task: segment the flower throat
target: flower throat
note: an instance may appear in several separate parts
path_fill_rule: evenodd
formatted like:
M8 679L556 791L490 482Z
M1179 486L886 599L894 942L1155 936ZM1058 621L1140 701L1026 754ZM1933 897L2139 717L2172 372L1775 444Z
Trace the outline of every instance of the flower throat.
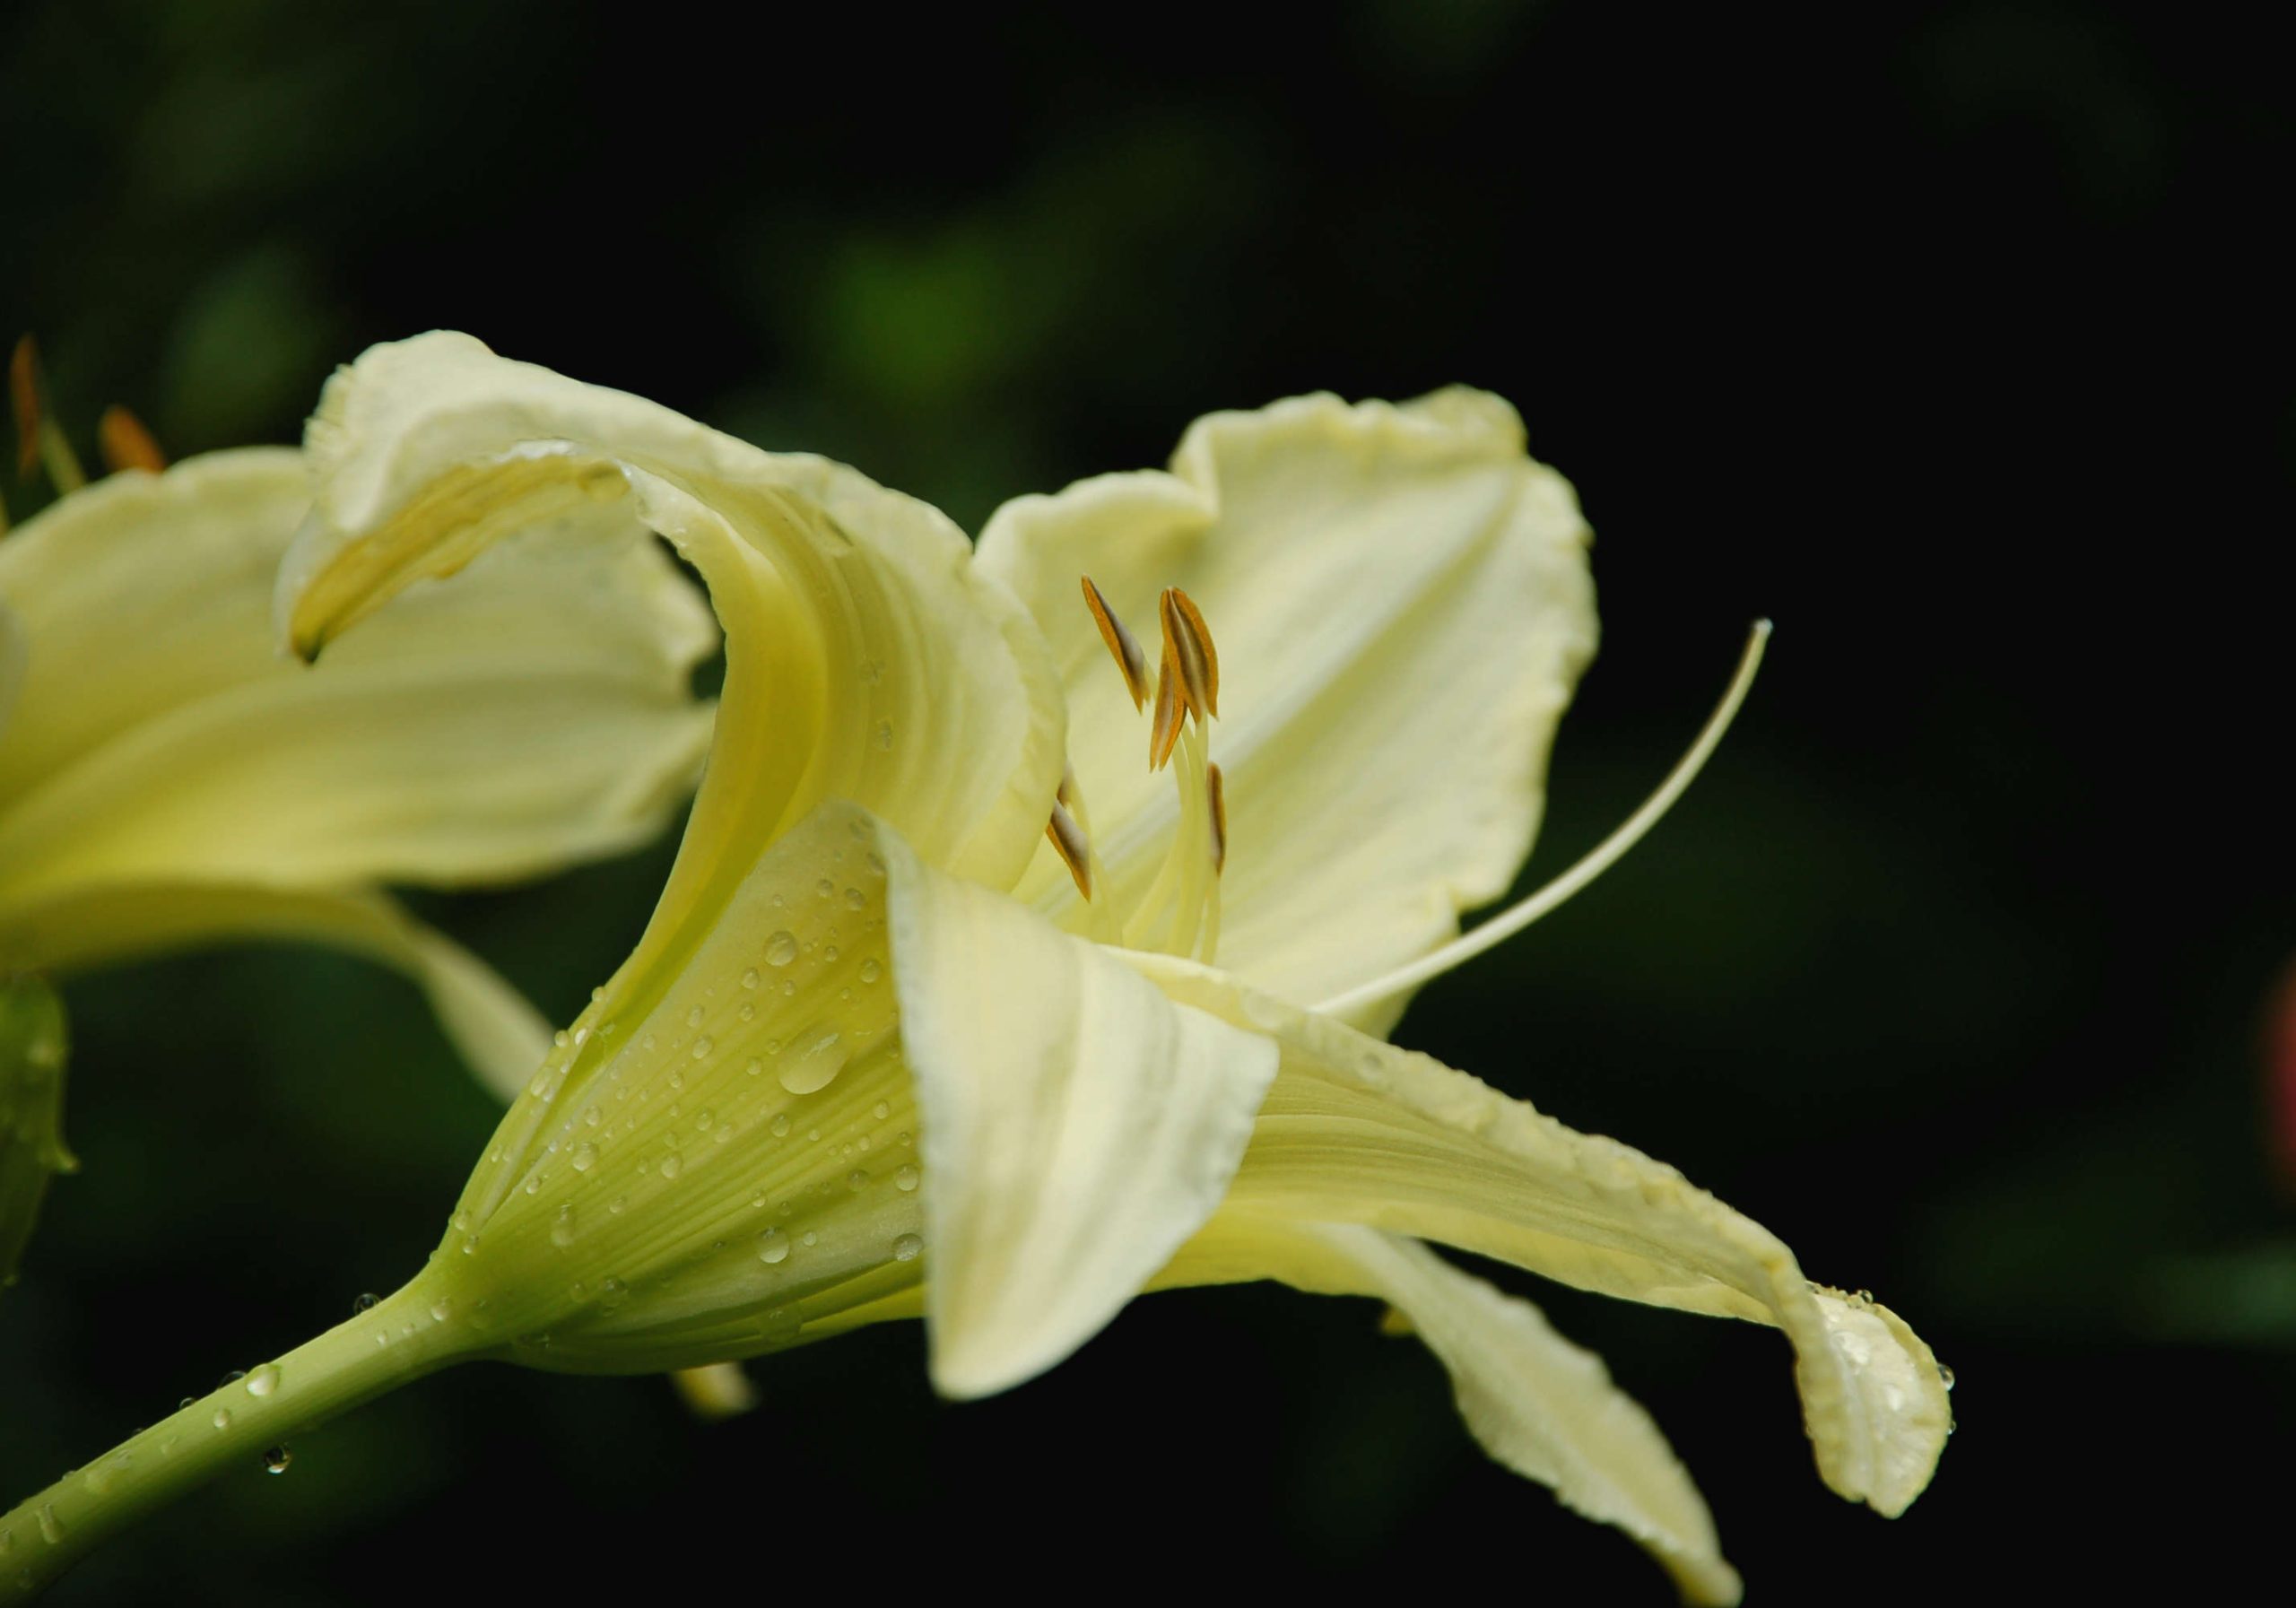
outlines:
M1159 597L1161 656L1153 687L1147 759L1151 771L1173 769L1179 821L1151 883L1126 908L1120 908L1093 847L1085 801L1073 773L1065 774L1045 832L1087 904L1087 931L1097 941L1212 962L1216 958L1221 918L1220 884L1226 855L1227 825L1222 771L1209 758L1208 724L1218 714L1219 665L1215 644L1198 608L1184 591L1168 587ZM1082 577L1082 596L1139 713L1152 703L1144 653L1090 577Z

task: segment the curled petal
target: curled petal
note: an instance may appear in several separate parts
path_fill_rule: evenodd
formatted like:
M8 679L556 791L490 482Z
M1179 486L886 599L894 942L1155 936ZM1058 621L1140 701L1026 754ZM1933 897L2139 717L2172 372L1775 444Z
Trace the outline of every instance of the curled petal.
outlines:
M978 1395L1012 1386L1057 1363L1109 1320L1220 1204L1252 1132L1253 1118L1276 1065L1268 1041L1171 1000L1107 950L1071 935L1004 895L931 872L888 835L893 948L907 1051L916 1081L926 1172L926 1239L934 1263L926 1293L935 1385L952 1395Z
M620 984L642 988L654 965L694 945L765 846L829 797L848 797L883 814L931 862L991 882L1010 882L1034 852L1061 775L1063 707L1035 630L1001 589L976 576L963 535L934 510L818 457L763 453L640 399L498 358L468 336L438 334L371 350L331 382L306 439L316 474L315 513L280 576L279 621L292 648L311 656L418 583L452 576L499 543L538 536L586 507L613 508L630 542L657 532L700 572L726 636L726 673L712 757L667 889Z
M1283 1058L1229 1199L1236 1209L1296 1221L1352 1222L1424 1238L1485 1254L1582 1289L1690 1311L1750 1318L1782 1328L1795 1349L1796 1381L1821 1474L1839 1494L1895 1516L1926 1487L1952 1423L1944 1379L1930 1350L1888 1308L1810 1283L1782 1241L1662 1164L1615 1141L1579 1134L1465 1074L1285 1004L1210 969L1161 956L1128 956L1178 1000L1274 1038Z

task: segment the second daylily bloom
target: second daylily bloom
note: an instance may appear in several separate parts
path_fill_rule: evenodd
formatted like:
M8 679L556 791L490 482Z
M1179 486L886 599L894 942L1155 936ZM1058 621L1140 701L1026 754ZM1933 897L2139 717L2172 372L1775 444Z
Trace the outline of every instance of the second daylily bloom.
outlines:
M111 1497L63 1484L1 1522L73 1534L173 1481L165 1459L233 1455L444 1363L484 1355L573 1371L639 1372L757 1355L891 1317L926 1319L935 1383L960 1397L1006 1388L1060 1361L1144 1290L1262 1278L1390 1302L1450 1369L1467 1424L1494 1456L1644 1543L1697 1601L1736 1597L1705 1506L1649 1418L1537 1314L1429 1251L1432 1239L1605 1294L1775 1325L1787 1334L1821 1475L1840 1494L1895 1514L1926 1485L1949 1426L1944 1377L1926 1347L1887 1308L1810 1283L1779 1239L1635 1150L1582 1134L1383 1037L1468 909L1503 892L1529 848L1552 729L1594 643L1585 530L1567 484L1529 459L1505 404L1458 390L1399 407L1313 396L1199 422L1166 474L1118 474L1006 506L973 552L937 513L818 458L765 454L640 400L499 359L465 336L433 335L371 352L332 384L309 440L318 479L314 520L283 573L280 618L295 649L326 660L498 543L539 564L551 523L590 508L667 538L703 576L726 636L726 677L712 759L669 885L639 947L540 1065L484 1153L428 1267L399 1295L91 1465Z
M508 1098L549 1041L548 1024L475 958L411 917L378 883L497 884L634 846L658 831L691 783L709 739L710 709L690 694L690 673L718 640L705 606L665 556L570 518L530 563L506 551L474 564L454 587L430 589L316 671L280 653L269 621L278 565L310 506L309 477L300 451L256 448L196 456L158 474L124 472L70 494L0 540L0 972L65 973L153 951L226 939L288 938L329 943L399 967L423 986L465 1056Z

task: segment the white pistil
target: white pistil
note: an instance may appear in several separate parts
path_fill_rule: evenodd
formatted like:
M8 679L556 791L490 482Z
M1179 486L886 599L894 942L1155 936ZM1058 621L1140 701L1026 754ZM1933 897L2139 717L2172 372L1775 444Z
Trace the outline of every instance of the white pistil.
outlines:
M1633 847L1680 797L1720 743L1756 676L1771 629L1769 620L1756 621L1732 682L1696 740L1660 786L1630 818L1570 869L1506 911L1421 959L1315 1005L1317 1013L1340 1015L1419 986L1497 945L1565 902Z

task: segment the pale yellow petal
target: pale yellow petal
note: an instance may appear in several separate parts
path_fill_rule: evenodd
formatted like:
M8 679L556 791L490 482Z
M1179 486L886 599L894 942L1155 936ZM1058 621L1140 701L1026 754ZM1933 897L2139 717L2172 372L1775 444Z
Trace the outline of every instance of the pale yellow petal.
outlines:
M34 967L64 974L148 954L230 942L283 941L317 943L360 955L404 973L423 989L448 1035L481 1079L506 1100L521 1089L550 1047L551 1027L532 1004L472 953L407 914L396 902L377 892L280 890L220 884L139 882L129 886L83 890L13 910L0 929L0 972Z
M0 598L17 613L30 648L22 707L0 745L0 809L125 730L214 692L280 673L279 657L267 631L269 597L279 562L308 504L308 476L299 452L260 448L191 457L161 476L119 474L60 500L0 543Z
M1271 1044L1169 1000L1130 968L1000 894L926 865L889 827L847 802L819 808L764 850L699 944L635 1013L608 988L580 1015L512 1106L457 1207L444 1255L491 1295L505 1336L549 1335L517 1355L541 1367L604 1372L683 1367L759 1354L895 1316L926 1317L935 1383L961 1396L1004 1388L1054 1364L1099 1331L1219 1205L1275 1061Z
M28 638L19 617L4 604L0 604L0 740L4 738L22 686L28 658Z
M474 567L463 587L430 589L317 670L283 659L267 624L275 569L306 504L299 455L259 450L191 460L165 475L120 474L59 504L0 547L0 590L22 616L31 648L22 708L0 752L0 926L10 910L89 889L191 882L332 890L374 879L494 882L630 847L657 831L691 783L709 735L709 710L690 697L691 666L715 645L707 609L666 557L590 513L543 557L506 551Z
M1223 772L1229 823L1220 964L1280 995L1309 1003L1335 995L1431 949L1457 932L1459 912L1503 893L1526 856L1543 805L1545 763L1556 723L1596 640L1585 526L1568 483L1525 455L1521 423L1503 401L1454 389L1402 406L1310 396L1199 421L1182 441L1170 472L1110 475L1005 505L983 532L980 562L1020 595L1051 640L1071 700L1070 750L1115 897L1128 900L1152 877L1178 810L1169 780L1146 772L1140 717L1079 593L1087 573L1123 619L1152 631L1161 587L1180 587L1200 609L1220 655L1222 710L1210 746ZM1055 912L1073 912L1074 888L1048 855L1033 866L1022 895ZM1384 1028L1403 1008L1399 998L1365 1012L1364 1025Z
M1650 1415L1613 1383L1600 1358L1559 1336L1536 1308L1450 1265L1414 1240L1351 1225L1296 1223L1233 1210L1217 1215L1156 1280L1155 1288L1270 1277L1315 1293L1375 1296L1390 1302L1450 1372L1461 1413L1480 1444L1498 1463L1551 1489L1573 1511L1626 1531L1666 1568L1689 1603L1726 1604L1740 1600L1739 1578L1721 1555L1711 1514Z
M1354 1222L1470 1248L1584 1289L1664 1306L1776 1324L1791 1340L1805 1421L1822 1477L1839 1493L1894 1516L1926 1485L1952 1422L1944 1380L1930 1351L1887 1308L1810 1283L1778 1237L1688 1183L1677 1170L1614 1141L1579 1134L1467 1075L1298 1009L1213 970L1158 957L1131 957L1176 999L1276 1039L1284 1057L1229 1199L1237 1209L1300 1221Z
M1247 1143L1277 1057L1269 1041L1170 1000L1152 984L1110 954L1000 893L934 872L885 832L881 845L891 869L892 960L902 1011L902 1032L922 1124L932 1369L938 1388L966 1397L1004 1389L1055 1365L1105 1325L1219 1205Z
M726 674L715 747L679 859L645 939L612 988L630 990L617 1007L643 1010L671 966L703 935L763 847L827 798L853 798L891 822L928 862L991 883L1010 884L1042 832L1061 770L1064 707L1040 639L1010 596L976 576L963 536L933 510L817 457L763 453L640 399L500 359L468 336L437 334L373 350L332 381L307 438L317 483L314 518L282 574L279 617L297 650L314 655L420 581L452 575L493 545L590 504L612 507L669 540L702 574L726 638Z

